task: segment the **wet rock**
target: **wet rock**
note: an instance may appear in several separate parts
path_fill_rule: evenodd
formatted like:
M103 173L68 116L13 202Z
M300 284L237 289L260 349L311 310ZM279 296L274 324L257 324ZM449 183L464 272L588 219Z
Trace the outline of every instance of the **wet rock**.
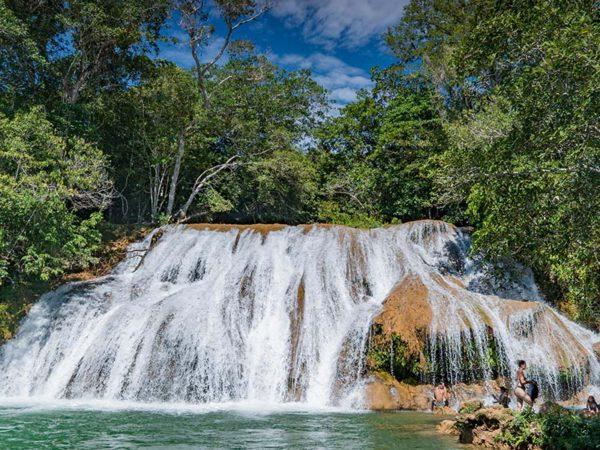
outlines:
M375 410L413 410L430 411L432 396L434 387L430 385L416 384L411 384L399 381L386 372L376 372L368 379L366 389L366 407ZM488 382L486 386L484 383L468 384L460 383L449 387L450 405L459 405L466 412L470 413L483 408L482 398L486 396L486 389L496 389L497 382ZM456 415L456 409L444 407L434 409L435 414L446 415Z
M379 373L372 376L369 380L366 389L366 395L367 407L374 410L429 410L431 399L431 387L424 385L411 385L399 382L389 375L383 373Z
M430 325L432 318L431 304L428 299L429 293L428 289L422 280L416 276L406 276L392 291L384 301L381 313L374 319L373 323L381 327L385 336L398 335L408 346L408 350L416 354L422 353L425 342L423 338Z
M567 408L566 408L562 406L557 403L551 401L547 401L540 406L539 411L540 414L545 414L557 412L564 412L568 411Z
M480 400L474 400L476 401L471 401L462 403L459 409L459 413L472 413L483 408L483 402Z
M456 420L452 420L448 419L444 420L437 425L436 429L439 433L443 434L454 435L458 436L460 434L458 430L455 425L456 425Z
M456 411L449 407L446 406L442 407L435 407L433 411L434 415L443 415L445 416L452 415L456 414Z
M482 408L474 412L457 416L455 426L459 431L459 441L464 444L471 444L488 447L499 448L504 448L498 445L497 439L498 435L502 432L502 428L512 421L514 416L511 410L500 407Z

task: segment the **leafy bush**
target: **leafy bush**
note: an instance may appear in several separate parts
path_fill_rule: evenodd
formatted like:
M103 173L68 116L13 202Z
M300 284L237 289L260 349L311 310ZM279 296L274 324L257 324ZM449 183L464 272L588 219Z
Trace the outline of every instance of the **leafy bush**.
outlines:
M538 416L529 409L526 410L516 415L514 419L503 428L502 432L498 437L498 442L505 444L514 449L527 449L536 446L542 446L543 442L543 438L540 431L540 426L538 420Z
M407 344L397 335L392 335L391 338L375 331L371 336L367 353L367 366L370 371L380 371L388 373L397 379L411 383L416 383L420 380L422 371L418 356L409 351Z
M502 432L498 437L498 442L507 445L511 448L520 449L526 449L536 447L553 450L577 450L596 449L600 448L600 417L586 417L577 412L565 409L557 405L542 414L537 414L528 409L516 415L514 419L503 428Z
M571 411L560 410L558 408L543 416L541 421L544 438L544 448L562 450L596 449L600 448L600 418L596 417L592 418L587 418Z
M7 280L14 284L21 276L33 279L49 280L61 275L67 270L84 267L94 262L93 253L98 247L100 236L97 226L103 217L98 211L106 207L112 198L112 184L108 178L106 170L106 158L99 149L79 139L68 139L61 136L47 119L42 108L33 108L29 112L16 114L12 119L0 114L0 221L2 225L0 233L0 285Z

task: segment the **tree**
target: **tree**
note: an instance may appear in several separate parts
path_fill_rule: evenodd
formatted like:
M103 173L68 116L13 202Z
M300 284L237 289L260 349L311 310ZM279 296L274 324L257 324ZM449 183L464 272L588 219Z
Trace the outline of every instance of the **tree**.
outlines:
M319 135L319 149L315 154L323 173L323 182L326 187L322 213L323 219L348 221L353 224L361 223L372 224L383 222L411 220L427 217L440 217L443 212L437 209L434 201L432 171L436 158L443 151L446 139L438 113L436 97L430 89L405 76L390 84L391 79L375 73L376 85L371 93L362 92L358 101L345 107L339 115L326 123ZM357 215L363 218L357 222L353 217Z
M316 171L310 160L305 154L293 150L277 150L267 157L248 167L249 182L242 197L241 205L244 216L251 217L254 222L264 223L280 222L294 224L308 222L314 217L318 187L316 181Z
M4 0L0 0L0 105L4 109L13 109L19 97L25 95L27 91L33 89L36 83L35 74L40 70L36 67L46 65L46 60L39 52L35 42L29 34L28 26L15 15L14 11L8 8Z
M207 60L201 60L207 45L212 41L216 25L210 22L211 18L209 3L204 0L180 0L174 3L181 16L181 24L188 36L188 42L195 65L195 74L198 88L198 92L201 97L206 115L210 109L211 87L215 89L227 82L228 78L214 80L212 70L223 57L231 44L233 33L242 26L256 19L268 9L268 3L261 7L251 0L217 0L215 4L220 17L226 28L226 35L216 54ZM223 170L235 167L236 163L232 161L238 157L230 157L227 161L221 162L212 168L204 171L197 177L183 206L176 212L174 211L175 199L177 192L181 167L186 151L186 140L188 133L197 126L196 120L192 119L190 123L186 123L178 137L177 152L170 181L167 208L167 216L185 220L187 215L187 211L201 190L207 185L207 181Z
M28 91L21 90L21 94L30 100L34 99L46 102L56 99L57 93L66 104L76 104L84 92L94 93L104 89L113 89L125 86L134 79L145 56L146 50L154 44L159 36L160 29L169 12L171 2L167 0L108 0L104 1L86 0L57 1L47 0L36 2L21 0L3 0L0 6L0 16L9 23L9 44L16 38L27 51L19 51L18 64L4 68L8 74L16 72L26 76ZM21 28L15 36L15 23Z
M600 323L597 314L600 298L598 262L600 221L597 212L600 183L599 102L600 33L597 3L592 1L563 2L551 0L520 4L481 0L468 3L450 1L412 2L401 25L388 36L402 61L420 57L424 62L423 73L437 86L445 101L446 130L451 144L443 156L437 178L442 201L451 204L467 203L467 220L478 226L474 235L475 249L495 258L514 257L533 267L551 299L565 303L575 317L598 327ZM444 74L442 84L435 83L440 73Z
M101 210L107 206L112 197L112 185L107 175L105 157L97 148L79 139L66 139L58 135L42 109L36 108L29 112L19 113L12 119L0 115L0 224L0 284L7 279L14 283L16 276L37 277L46 280L75 267L84 267L94 260L92 255L99 242L99 234L95 228L101 218L100 214L91 211Z
M245 51L232 54L226 64L215 68L215 80L228 79L214 94L210 110L205 109L197 89L193 73L178 68L168 63L161 63L126 94L112 97L112 102L105 105L97 116L103 127L101 143L112 151L117 188L123 197L110 212L116 216L116 207L126 206L135 220L162 220L173 216L180 220L197 220L215 214L231 213L231 220L252 220L256 215L247 206L256 173L250 170L279 150L291 156L320 119L325 101L324 91L312 80L307 72L286 72L269 63L263 56ZM182 130L185 134L186 151L178 175L178 188L172 204L172 210L168 210L170 188L178 156ZM231 205L227 211L223 210L224 205Z
M211 69L221 60L232 43L234 32L244 25L255 20L269 10L271 4L267 1L261 5L252 0L215 0L215 5L226 29L225 34L215 54L207 59L203 60L202 56L206 47L215 39L216 24L211 22L210 4L205 0L177 0L176 7L181 14L181 24L188 36L188 42L194 62L194 68L199 92L202 97L205 108L209 109L211 93L208 81L211 75ZM226 82L226 78L219 82Z
M130 91L127 96L132 110L134 139L131 143L131 152L141 152L139 160L146 163L149 182L150 213L152 221L157 221L162 213L171 216L175 202L172 173L180 170L181 159L177 156L182 152L181 146L185 144L184 136L192 132L188 127L196 119L198 95L191 74L170 64L165 64L159 66L152 76Z

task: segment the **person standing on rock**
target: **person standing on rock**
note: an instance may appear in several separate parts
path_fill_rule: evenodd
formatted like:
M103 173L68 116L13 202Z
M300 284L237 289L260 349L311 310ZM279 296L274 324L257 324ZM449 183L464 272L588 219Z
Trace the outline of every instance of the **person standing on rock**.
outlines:
M518 367L516 375L517 380L517 384L514 392L517 399L517 410L521 411L523 408L523 402L527 403L531 407L533 407L533 401L527 393L526 389L526 385L531 382L526 378L525 372L526 368L526 363L523 359L518 362Z
M586 407L585 412L586 410L587 415L597 415L599 412L599 406L595 399L596 398L592 395L591 394L588 398Z
M431 406L432 412L435 407L449 407L449 397L448 392L446 386L444 382L440 382L434 389L432 402Z

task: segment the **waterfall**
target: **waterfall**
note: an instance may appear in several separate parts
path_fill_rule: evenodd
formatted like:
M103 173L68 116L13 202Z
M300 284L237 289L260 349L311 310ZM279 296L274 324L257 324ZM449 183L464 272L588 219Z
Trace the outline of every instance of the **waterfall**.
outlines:
M364 353L371 324L389 293L407 276L418 276L427 287L433 315L429 331L428 353L433 364L439 357L445 376L458 380L467 346L483 380L493 376L485 364L490 339L495 343L507 374L513 371L517 359L528 359L534 372L559 390L559 377L568 368L576 385L599 385L600 366L592 347L600 337L566 319L543 303L528 271L518 280L498 280L482 263L468 258L469 238L458 229L442 222L424 221L386 228L361 230L338 226L259 227L211 226L168 226L155 231L143 241L130 246L127 258L109 275L90 281L67 284L43 296L32 308L15 338L0 349L0 397L100 399L201 403L239 401L302 402L311 405L361 406L362 387L365 380ZM528 298L534 307L506 309L510 301L502 297Z

